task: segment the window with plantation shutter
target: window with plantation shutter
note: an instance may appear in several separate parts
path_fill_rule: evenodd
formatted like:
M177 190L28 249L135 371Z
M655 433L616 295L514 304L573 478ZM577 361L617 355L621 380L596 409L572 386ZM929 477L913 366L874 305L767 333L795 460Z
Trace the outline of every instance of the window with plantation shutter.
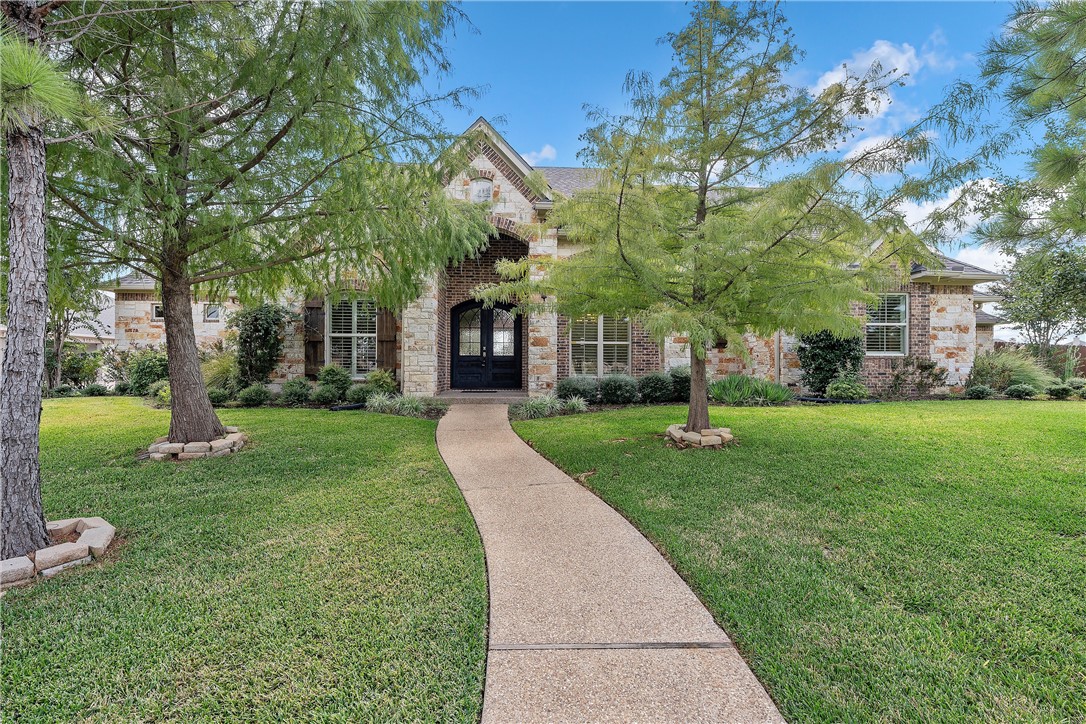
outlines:
M908 353L908 294L882 294L878 303L868 306L865 342L866 354L873 356L900 356Z
M601 377L610 374L622 373L629 374L631 369L630 344L630 324L628 320L604 316L577 319L571 322L571 367L573 374Z
M373 300L362 299L334 302L328 301L326 317L327 330L326 337L326 363L340 367L350 372L355 377L360 377L375 369L377 365L377 309Z

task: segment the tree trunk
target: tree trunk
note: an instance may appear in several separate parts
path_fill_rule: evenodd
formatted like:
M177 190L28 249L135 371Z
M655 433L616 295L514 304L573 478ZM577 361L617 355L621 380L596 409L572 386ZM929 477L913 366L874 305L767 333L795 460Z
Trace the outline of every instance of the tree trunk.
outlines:
M163 301L171 399L171 421L169 433L169 441L184 443L197 441L206 442L224 435L225 431L210 402L202 376L193 323L190 281L170 269L167 263L163 271Z
M690 343L690 395L686 430L692 432L699 432L710 427L708 405L708 394L706 380L706 365L704 356L699 356L697 346Z
M23 555L47 546L48 540L41 498L39 455L39 430L44 372L47 311L45 220L46 149L41 119L32 114L23 114L23 126L6 134L6 149L8 157L9 275L6 347L0 377L0 477L2 481L2 559ZM40 35L41 21L32 14L33 3L4 3L4 13L11 26L29 42L35 42Z

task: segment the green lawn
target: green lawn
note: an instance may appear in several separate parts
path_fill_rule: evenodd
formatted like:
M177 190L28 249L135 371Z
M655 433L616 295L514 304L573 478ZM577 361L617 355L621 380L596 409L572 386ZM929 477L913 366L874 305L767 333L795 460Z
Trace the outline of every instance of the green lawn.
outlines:
M46 401L42 423L44 498L48 518L100 514L117 526L124 543L105 561L5 595L3 602L3 721L286 720L290 719L476 721L480 710L485 656L486 589L483 552L470 515L436 449L433 422L365 413L275 409L222 411L223 420L252 434L256 444L234 456L182 464L136 462L133 455L168 428L168 412L151 409L131 397Z
M660 434L668 424L685 419L685 408L651 407L516 423L514 428L544 454L573 475L594 471L585 482L657 543L734 639L787 718L793 721L1086 721L1086 403L971 401L773 408L712 408L713 423L731 426L742 444L719 451L666 449Z

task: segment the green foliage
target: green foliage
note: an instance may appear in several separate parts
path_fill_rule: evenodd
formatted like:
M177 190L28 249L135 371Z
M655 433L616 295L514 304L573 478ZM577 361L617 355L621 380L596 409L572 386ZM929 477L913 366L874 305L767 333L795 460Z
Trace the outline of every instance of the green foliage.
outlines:
M1011 385L1004 390L1004 394L1008 397L1014 399L1029 399L1035 397L1038 393L1036 388L1029 384L1020 383Z
M574 396L580 397L590 402L597 401L599 394L599 382L597 378L585 375L574 375L558 381L556 388L556 396L562 399L568 399Z
M269 373L273 370L281 354L284 334L284 325L292 316L290 310L278 304L262 304L237 311L230 318L229 325L237 331L237 348L236 363L240 386L267 382Z
M1016 253L1006 279L994 285L993 292L1001 297L999 306L1001 315L1019 327L1029 344L1036 346L1042 359L1049 360L1050 347L1070 335L1086 333L1086 247L1068 249L1041 249Z
M342 399L346 394L352 383L352 379L350 373L340 367L333 365L326 365L319 370L318 377L318 383L329 386L335 390L337 395L337 399Z
M976 355L967 386L983 384L1005 394L1009 387L1019 385L1027 385L1036 390L1045 389L1058 381L1055 375L1045 368L1032 356L1024 350L1000 350Z
M50 397L58 397L58 398L79 396L79 390L71 385L63 384L49 390L47 394Z
M295 407L305 405L310 399L311 389L309 383L305 379L297 378L285 382L282 386L279 398L280 403L286 406Z
M369 395L366 400L366 409L378 413L388 413L393 411L395 407L395 397L389 394L382 392L376 392Z
M168 380L163 379L155 382L148 386L146 395L154 405L167 408L171 406L172 402L172 394Z
M869 391L855 372L843 372L827 385L825 394L828 399L835 400L860 400L869 398Z
M130 384L131 395L144 396L148 394L148 388L154 383L168 378L168 366L166 353L153 348L136 351L129 359L125 374Z
M673 401L674 397L672 378L669 374L662 372L652 372L641 377L638 381L638 392L642 401L646 403L661 403Z
M968 387L965 392L965 397L969 399L979 400L988 399L997 394L994 389L986 385L979 384Z
M121 396L128 395L132 394L131 390L131 386L129 382L125 381L118 381L114 386L113 390L115 394Z
M1086 378L1071 377L1064 381L1069 386L1076 391L1086 389Z
M201 363L201 371L205 386L209 389L218 388L234 394L241 386L241 382L236 353L228 350L214 352Z
M516 419L534 419L556 415L563 410L564 402L557 396L548 394L536 397L531 397L510 407L510 414Z
M674 402L684 402L688 401L690 396L691 376L691 370L689 365L679 365L671 368L668 372L669 377L671 378Z
M909 355L900 359L895 359L891 361L892 376L887 388L886 396L891 399L902 399L913 394L923 398L933 390L945 386L949 372L940 366L932 359Z
M716 380L709 384L709 395L712 400L731 405L771 405L787 403L793 399L793 394L787 387L764 379L736 374L732 374Z
M566 413L583 413L588 411L588 403L584 398L577 396L571 396L563 401L562 411Z
M265 385L261 384L253 384L241 390L236 396L240 404L245 407L258 407L267 403L271 397L271 393Z
M638 401L638 385L636 379L629 375L619 374L612 374L601 378L599 386L601 401L605 404L631 404Z
M425 417L427 410L427 406L426 401L419 397L411 395L403 395L395 399L394 406L394 413L402 416L413 417Z
M319 382L313 389L309 396L309 401L314 404L322 406L330 406L336 404L342 397L339 387L329 383Z
M231 394L227 390L216 387L210 387L206 389L209 399L214 406L222 406L231 399Z
M1068 399L1076 391L1068 385L1062 383L1050 386L1045 390L1045 394L1054 399L1061 400Z
M136 354L136 350L121 350L112 345L102 348L99 352L103 369L108 380L118 382L128 382L127 371L132 357Z
M81 394L86 397L93 397L108 396L110 393L108 389L103 385L95 383L86 386L81 390Z
M369 387L365 384L361 383L357 383L352 385L347 391L345 398L348 403L355 404L360 404L365 403L367 398L371 392Z
M88 352L83 345L73 342L66 342L63 346L61 364L61 382L79 387L89 384L96 379L101 365L100 356L97 352ZM49 345L46 349L46 380L54 380L56 361L53 346Z
M80 97L77 86L69 81L55 62L42 52L40 46L30 46L7 27L0 29L0 109L0 132L6 133L15 130L25 129L29 123L40 124L42 120L52 118L74 118L80 109Z
M383 392L390 395L396 394L398 387L394 376L390 371L382 369L377 369L368 373L365 378L365 385L370 392Z
M859 370L865 355L863 338L855 336L840 337L829 331L822 331L801 335L797 349L797 356L801 365L803 382L807 388L817 395L825 394L828 385L843 372L855 372Z

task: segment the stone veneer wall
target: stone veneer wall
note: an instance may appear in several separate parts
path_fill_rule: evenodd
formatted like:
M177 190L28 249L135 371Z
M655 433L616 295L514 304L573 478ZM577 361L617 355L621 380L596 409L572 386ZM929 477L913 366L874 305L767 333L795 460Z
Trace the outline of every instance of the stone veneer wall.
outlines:
M402 387L404 394L431 396L438 392L436 372L438 363L439 307L438 297L439 279L430 279L422 295L403 309L400 320L400 348Z
M114 330L117 348L124 349L165 345L165 320L156 320L152 317L154 305L161 303L161 296L156 292L117 291L115 295L115 309ZM230 313L240 308L235 297L222 302L210 302L205 299L193 299L192 314L197 345L202 345L214 343L226 337L228 331L227 322ZM204 307L206 303L220 304L226 313L219 322L204 322Z
M935 362L948 371L947 385L953 389L961 388L970 374L977 349L976 317L971 286L932 285L930 295L930 340L929 355Z
M994 326L990 325L976 325L976 332L975 355L994 351L995 347Z

